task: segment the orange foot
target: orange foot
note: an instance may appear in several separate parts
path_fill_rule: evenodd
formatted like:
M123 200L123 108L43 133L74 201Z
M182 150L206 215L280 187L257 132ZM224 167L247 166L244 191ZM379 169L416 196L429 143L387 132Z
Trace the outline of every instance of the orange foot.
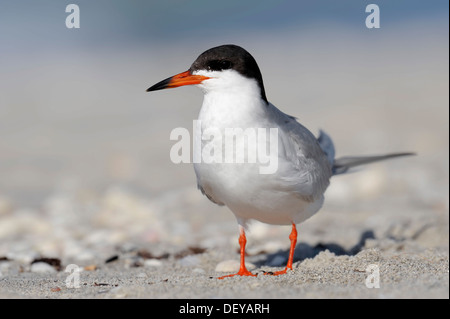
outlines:
M228 277L232 277L237 275L240 276L249 276L256 277L257 275L252 273L246 269L240 269L236 274L232 274L219 277L216 279L223 279Z
M289 255L288 262L286 268L283 270L275 272L266 272L263 274L267 275L271 275L276 276L286 274L287 270L292 270L292 268L294 253L297 240L297 232L295 224L292 224L292 230L290 235L289 238L291 242L290 250Z
M292 268L290 268L286 267L284 270L273 272L264 272L264 275L269 275L276 276L286 274L288 270L292 270Z
M250 276L255 277L258 275L253 274L249 271L247 269L245 265L245 252L246 238L244 228L240 226L240 234L239 238L240 252L240 258L241 256L240 263L240 267L239 271L235 274L226 275L221 277L218 277L218 279L223 279L228 277L232 277L237 275L242 276Z

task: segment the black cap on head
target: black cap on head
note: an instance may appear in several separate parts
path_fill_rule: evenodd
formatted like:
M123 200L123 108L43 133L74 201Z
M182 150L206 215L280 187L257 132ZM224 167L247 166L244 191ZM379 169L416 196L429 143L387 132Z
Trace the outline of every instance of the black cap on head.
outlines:
M259 85L261 92L261 97L266 103L268 102L266 96L261 73L256 61L251 54L241 47L229 44L230 45L223 45L209 49L201 54L193 63L189 70L191 73L197 70L204 70L219 71L228 69L232 69L238 72L242 75L249 78L255 79Z

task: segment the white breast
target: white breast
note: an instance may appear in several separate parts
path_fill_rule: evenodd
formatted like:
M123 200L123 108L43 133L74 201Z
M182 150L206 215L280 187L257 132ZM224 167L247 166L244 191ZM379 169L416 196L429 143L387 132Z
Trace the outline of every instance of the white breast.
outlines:
M194 163L194 167L197 177L199 186L210 199L217 203L222 203L228 206L236 216L239 222L243 224L250 219L254 219L271 224L288 224L301 222L315 213L322 206L323 196L319 196L312 200L308 200L293 191L291 187L283 185L283 176L289 175L292 166L285 156L286 150L283 145L281 136L277 136L278 152L271 154L271 161L277 161L278 171L273 174L261 174L260 167L268 164L262 163L257 156L255 163L235 163L224 163L224 161L215 163ZM199 118L202 133L214 131L226 136L226 130L237 128L244 132L248 129L265 129L268 137L271 128L277 128L277 134L283 134L279 126L279 121L275 121L272 116L272 105L268 105L261 99L259 89L256 81L244 77L232 70L221 71L221 78L204 81L200 86L204 90L205 95ZM206 147L210 149L222 149L222 155L225 156L224 140L213 138L202 141L202 149ZM257 150L263 147L267 151L269 139L263 141L255 140ZM244 151L247 155L249 145L244 143ZM240 138L249 138L238 134L236 140Z

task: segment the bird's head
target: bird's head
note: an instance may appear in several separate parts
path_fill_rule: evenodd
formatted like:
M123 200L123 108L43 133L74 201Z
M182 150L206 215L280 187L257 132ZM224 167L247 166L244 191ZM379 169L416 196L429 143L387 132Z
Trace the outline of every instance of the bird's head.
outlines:
M261 73L255 59L244 49L235 45L224 45L212 48L204 52L198 57L187 71L178 74L161 81L147 89L147 92L188 85L198 85L204 92L221 91L225 91L230 92L243 90L247 86L254 88L259 91L261 98L267 102Z

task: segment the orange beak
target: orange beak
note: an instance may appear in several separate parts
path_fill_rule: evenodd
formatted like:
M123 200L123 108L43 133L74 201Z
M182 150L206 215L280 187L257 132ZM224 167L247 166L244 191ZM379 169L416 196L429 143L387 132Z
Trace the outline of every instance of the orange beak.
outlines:
M180 86L200 84L200 83L205 80L210 78L205 76L199 75L192 75L189 70L184 72L183 72L168 78L164 80L157 83L146 90L147 92L159 90L169 88L175 88Z

